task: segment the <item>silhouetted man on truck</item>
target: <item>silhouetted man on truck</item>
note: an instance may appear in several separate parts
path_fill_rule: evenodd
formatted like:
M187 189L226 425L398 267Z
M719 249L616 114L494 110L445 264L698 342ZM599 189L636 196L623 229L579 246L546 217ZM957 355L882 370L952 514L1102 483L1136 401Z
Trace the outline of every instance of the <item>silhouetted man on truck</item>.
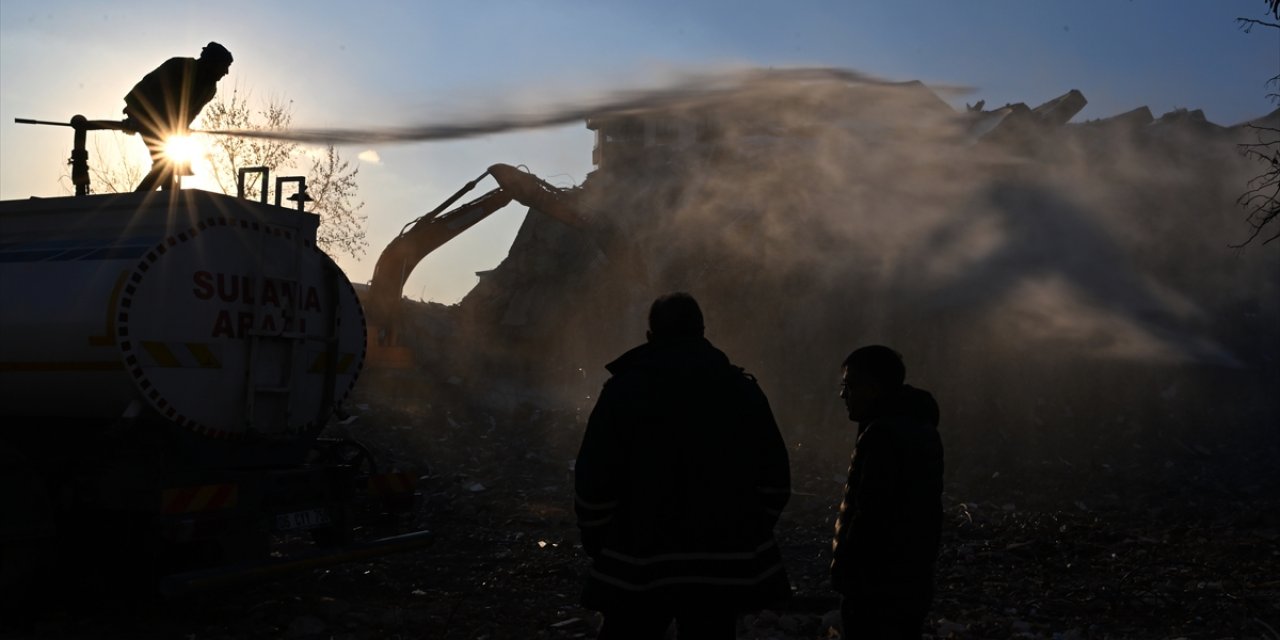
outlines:
M857 439L835 527L831 571L833 588L843 595L841 609L845 639L918 639L932 600L934 568L940 540L943 451L938 431L939 409L931 394L904 383L906 370L900 355L886 346L874 345L855 349L844 361L840 396L846 406L850 420L858 423Z
M140 133L152 156L152 168L134 191L141 192L151 191L157 188L168 189L176 179L178 169L164 153L166 139L175 135L183 135L204 106L214 98L218 81L227 74L233 59L229 51L217 42L211 42L203 48L199 59L176 57L169 59L138 82L125 98L125 129Z
M599 639L661 639L674 619L681 639L734 639L738 613L789 597L790 589L773 529L791 493L788 454L766 398L754 380L704 337L703 317L697 302L686 293L674 293L658 298L650 308L648 342L627 352L606 367L614 375L606 382L590 418L576 463L576 510L583 548L593 560L583 598L584 606L604 613Z

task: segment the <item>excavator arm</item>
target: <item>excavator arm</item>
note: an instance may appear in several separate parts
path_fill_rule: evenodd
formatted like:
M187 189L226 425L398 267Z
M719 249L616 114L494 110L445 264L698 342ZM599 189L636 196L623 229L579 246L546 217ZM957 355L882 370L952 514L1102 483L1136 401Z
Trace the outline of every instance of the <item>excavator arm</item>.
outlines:
M406 224L399 235L388 244L376 262L366 307L367 320L370 327L370 364L376 364L381 360L404 360L404 356L387 358L379 357L398 347L398 335L402 321L400 316L403 287L412 271L428 254L514 200L574 227L582 227L584 222L565 193L528 172L505 164L494 164L430 212ZM446 210L487 176L492 176L500 186L452 210Z

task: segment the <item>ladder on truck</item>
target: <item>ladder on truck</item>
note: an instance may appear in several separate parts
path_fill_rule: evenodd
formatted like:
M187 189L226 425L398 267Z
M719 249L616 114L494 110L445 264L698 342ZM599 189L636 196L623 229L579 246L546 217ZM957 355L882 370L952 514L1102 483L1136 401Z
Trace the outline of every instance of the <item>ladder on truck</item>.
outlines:
M268 279L291 292L286 306L282 307L282 322L276 332L265 331L255 324L246 337L248 353L246 370L244 410L246 433L251 435L265 431L279 433L278 429L260 429L258 411L261 399L272 398L277 406L283 406L283 415L275 418L283 420L286 425L294 424L294 399L300 383L306 380L308 364L304 360L307 344L319 342L323 349L320 361L320 401L317 406L317 414L311 422L298 422L298 429L312 424L317 430L323 426L333 405L335 390L339 344L338 332L339 306L337 273L326 268L322 284L325 289L323 300L332 301L324 311L322 326L304 328L301 322L304 292L302 288L303 255L304 249L300 246L293 251L292 258L284 273L268 272L267 246L266 242L259 244L258 269L253 278L259 289L254 302L254 317L260 319L270 311L260 290ZM282 366L274 379L263 381L260 363L264 349L273 344L283 346ZM276 205L280 206L281 190L285 182L299 182L299 192L289 199L298 201L298 210L302 211L307 200L305 178L276 178ZM239 192L243 196L245 174L258 172L262 173L261 202L267 203L268 168L264 167L240 169Z

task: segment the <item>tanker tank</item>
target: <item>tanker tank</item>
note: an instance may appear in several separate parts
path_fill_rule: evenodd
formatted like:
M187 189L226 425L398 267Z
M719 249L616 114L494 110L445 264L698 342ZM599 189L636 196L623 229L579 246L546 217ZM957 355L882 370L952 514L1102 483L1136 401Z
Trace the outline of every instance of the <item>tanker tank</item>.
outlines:
M54 441L65 436L65 429L98 430L143 415L200 439L239 441L258 439L305 440L317 432L354 385L365 356L364 316L351 285L333 261L316 247L317 215L195 189L160 192L0 201L0 413L5 430L25 430L24 437Z
M0 604L29 591L36 580L55 593L59 584L102 575L105 589L114 589L111 576L139 576L174 594L419 547L432 540L427 530L375 540L356 539L362 516L412 507L412 483L400 473L379 474L369 452L355 440L318 437L353 387L363 364L366 342L364 316L354 290L337 265L316 246L317 215L196 189L0 201L0 512ZM316 548L282 553L275 545L308 532ZM374 493L394 476L396 491Z

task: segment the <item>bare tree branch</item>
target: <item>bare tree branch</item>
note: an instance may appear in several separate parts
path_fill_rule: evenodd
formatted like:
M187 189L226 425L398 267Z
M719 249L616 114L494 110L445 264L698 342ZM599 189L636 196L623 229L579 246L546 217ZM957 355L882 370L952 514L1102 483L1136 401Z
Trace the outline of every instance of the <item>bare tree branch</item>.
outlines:
M1280 223L1272 224L1280 213L1280 128L1249 124L1249 128L1256 132L1258 143L1241 143L1238 148L1245 157L1258 161L1266 167L1263 172L1246 183L1246 190L1237 198L1237 204L1246 209L1246 222L1253 230L1242 243L1231 246L1238 248L1249 244L1259 237L1269 224L1274 229L1280 227ZM1249 33L1256 26L1280 29L1280 23L1240 17L1237 21L1244 32ZM1271 17L1280 20L1280 0L1265 0ZM1267 80L1266 87L1280 87L1280 73ZM1280 101L1280 92L1266 93L1266 98L1274 104ZM1280 237L1280 228L1276 233L1262 242L1266 245ZM1278 134L1271 137L1265 134Z
M1260 20L1245 18L1241 17L1236 19L1240 24L1240 28L1246 33L1250 33L1254 26L1262 26L1280 29L1280 24L1268 22Z
M304 171L299 162L311 157L311 165L305 169L309 194L313 200L309 210L321 216L317 242L322 249L344 253L356 257L364 253L367 243L365 228L367 218L358 214L364 202L356 202L358 168L352 168L332 145L314 156L297 143L276 139L233 136L217 136L213 145L215 151L211 159L220 188L227 194L235 189L239 168L265 165L274 175L284 171ZM250 94L236 87L226 99L219 98L207 106L202 117L204 128L214 130L284 131L292 124L292 102L279 97L268 98L257 111L250 107ZM259 198L259 186L246 184L245 197Z
M356 201L358 167L351 168L349 162L343 159L333 146L329 145L320 156L315 159L308 174L308 191L313 199L312 211L321 216L318 245L327 252L340 251L357 258L364 253L367 243L365 228L367 217L357 214L365 203Z
M364 203L358 201L357 167L353 168L332 145L318 154L307 153L298 143L273 139L232 136L211 136L209 140L208 160L213 170L211 176L218 189L225 194L236 194L239 169L250 167L266 167L273 174L284 172L306 173L312 202L310 210L322 217L317 242L321 248L348 254L357 258L367 248L366 229L367 217L358 214ZM232 130L285 131L292 123L292 101L274 96L258 102L259 106L254 108L251 92L236 86L228 93L221 93L202 110L200 128L212 130ZM145 172L143 166L130 155L126 145L135 143L115 132L99 132L94 147L96 156L91 168L94 185L106 192L127 192L132 190ZM261 196L260 182L253 181L245 185L245 196L254 200ZM115 146L103 145L103 133ZM298 165L309 161L311 165L304 167Z
M106 193L126 193L132 191L141 180L145 172L142 166L129 152L128 144L137 144L132 137L113 131L93 131L94 143L94 160L90 165L91 183L95 188L95 192Z

